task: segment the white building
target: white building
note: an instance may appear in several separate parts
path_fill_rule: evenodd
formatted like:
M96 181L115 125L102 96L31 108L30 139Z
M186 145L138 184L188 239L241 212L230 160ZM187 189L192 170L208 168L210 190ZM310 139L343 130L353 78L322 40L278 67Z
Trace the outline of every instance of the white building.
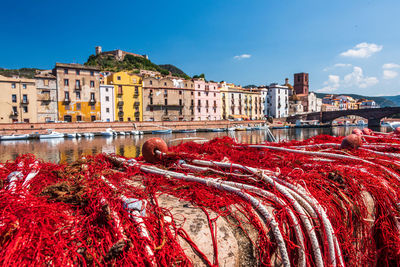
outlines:
M113 85L109 85L101 84L100 87L100 93L101 113L101 121L107 122L111 122L115 121L115 110L114 91L114 87Z
M268 99L268 88L264 86L260 87L259 86L262 102L262 114L265 116L263 117L267 117L268 102L267 97Z
M320 112L321 110L322 103L322 99L317 98L316 94L312 92L308 94L307 98L308 108L308 112Z
M266 115L275 118L287 117L289 112L289 91L290 91L289 87L285 86L279 85L276 83L272 83L274 84L270 84L268 92L267 103Z

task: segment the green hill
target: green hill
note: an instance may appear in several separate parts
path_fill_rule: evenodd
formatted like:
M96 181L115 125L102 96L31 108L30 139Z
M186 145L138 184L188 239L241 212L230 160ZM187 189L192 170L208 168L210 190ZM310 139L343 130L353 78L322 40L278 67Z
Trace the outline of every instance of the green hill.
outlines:
M28 78L34 78L35 75L37 70L40 70L36 68L26 68L14 69L10 69L0 68L0 75L7 77L11 77L15 75L18 76Z
M90 66L95 66L100 67L101 70L115 72L125 70L143 70L158 71L163 75L167 75L171 72L172 75L180 77L187 79L191 78L178 68L170 64L158 65L145 58L127 54L122 61L117 61L113 56L109 55L90 55L85 65Z
M343 93L345 94L334 94L337 95L346 95L351 97L355 99L366 99L373 100L381 107L394 107L399 106L399 102L396 103L396 102L391 100L384 96L380 97L365 96L356 94L347 94ZM315 93L318 98L322 98L327 95L331 95L330 94L322 93ZM400 101L400 96L398 96L399 101Z
M163 64L158 66L162 68L163 69L169 71L172 75L186 79L190 79L190 78L187 74L177 67L173 65L169 64Z

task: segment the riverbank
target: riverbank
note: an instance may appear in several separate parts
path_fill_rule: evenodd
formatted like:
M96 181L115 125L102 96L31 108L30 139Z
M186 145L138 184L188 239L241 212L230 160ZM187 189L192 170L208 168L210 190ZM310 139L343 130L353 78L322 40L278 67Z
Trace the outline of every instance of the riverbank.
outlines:
M180 130L195 130L200 131L208 129L227 128L239 126L247 126L254 127L257 125L264 124L265 120L241 121L230 121L222 120L220 121L174 121L152 122L98 122L52 123L18 123L0 124L0 135L21 134L46 134L48 129L50 129L62 133L85 133L89 132L93 133L100 132L104 132L107 128L111 128L115 131L128 131L137 130L145 132L150 132L155 130L170 129L173 131ZM283 126L283 124L274 123L269 126Z

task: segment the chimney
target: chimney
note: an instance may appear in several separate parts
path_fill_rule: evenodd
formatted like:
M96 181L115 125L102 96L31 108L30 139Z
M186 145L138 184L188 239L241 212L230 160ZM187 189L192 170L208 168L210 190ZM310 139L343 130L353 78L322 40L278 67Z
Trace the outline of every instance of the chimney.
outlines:
M98 55L102 53L102 47L100 46L96 46L95 49L96 55Z
M286 86L289 82L289 79L287 78L285 78L285 84Z

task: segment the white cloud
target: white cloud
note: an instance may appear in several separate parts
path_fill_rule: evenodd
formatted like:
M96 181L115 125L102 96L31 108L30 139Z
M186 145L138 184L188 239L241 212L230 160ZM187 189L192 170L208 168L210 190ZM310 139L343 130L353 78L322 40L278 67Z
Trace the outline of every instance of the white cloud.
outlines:
M382 66L383 69L387 69L400 68L400 65L395 63L387 63Z
M375 77L370 77L364 76L362 68L358 67L359 66L354 66L352 72L344 76L344 77L341 81L340 76L336 75L329 75L328 80L323 83L324 87L316 91L319 92L332 92L336 91L339 87L346 88L356 87L361 88L366 88L377 84L380 81Z
M243 55L238 55L233 57L234 59L239 60L250 58L252 56L249 54L241 54Z
M335 67L351 67L352 65L353 64L342 63L338 63L333 66Z
M354 87L364 88L372 86L378 83L380 81L375 77L364 77L362 68L355 66L353 68L353 72L344 76L344 85L347 87L356 86Z
M325 71L331 70L335 68L339 68L352 67L352 64L342 63L338 63L336 64L335 64L332 66L327 67L322 70Z
M340 85L340 77L337 75L328 75L328 81L325 81L324 83L324 87L320 89L317 90L317 92L325 93L332 92L338 89Z
M378 45L376 44L363 42L363 43L358 44L353 48L341 53L340 55L344 57L363 58L367 58L383 49L383 45Z
M383 78L386 79L392 79L398 76L398 72L391 70L384 70L383 73Z

